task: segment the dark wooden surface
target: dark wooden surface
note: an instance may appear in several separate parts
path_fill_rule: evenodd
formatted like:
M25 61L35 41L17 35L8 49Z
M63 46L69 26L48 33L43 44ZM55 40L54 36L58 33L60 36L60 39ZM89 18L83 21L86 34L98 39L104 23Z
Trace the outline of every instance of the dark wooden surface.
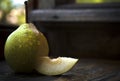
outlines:
M65 73L65 74L57 76L46 76L35 73L29 74L15 74L9 67L6 63L5 61L1 61L0 64L0 81L120 81L120 60L111 60L95 59L80 59L78 63L68 72Z

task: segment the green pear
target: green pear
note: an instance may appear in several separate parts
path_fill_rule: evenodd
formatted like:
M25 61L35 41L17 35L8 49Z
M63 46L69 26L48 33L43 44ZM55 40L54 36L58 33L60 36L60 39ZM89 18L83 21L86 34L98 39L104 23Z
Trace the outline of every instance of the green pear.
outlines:
M36 57L48 56L49 49L47 41L45 37L42 33L38 31L36 27L31 23L25 23L27 24L23 24L20 26L8 36L8 37L5 44L4 54L6 61L11 68L16 72L31 72L33 71Z

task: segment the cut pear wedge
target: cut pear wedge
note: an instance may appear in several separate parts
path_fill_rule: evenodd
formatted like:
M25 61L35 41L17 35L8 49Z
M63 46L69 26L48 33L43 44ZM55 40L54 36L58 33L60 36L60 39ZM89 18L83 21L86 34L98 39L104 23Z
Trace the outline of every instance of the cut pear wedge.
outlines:
M64 73L68 71L77 63L78 59L67 57L60 57L52 59L49 57L42 57L38 59L37 60L37 61L35 65L35 69L40 73L46 75L59 75Z

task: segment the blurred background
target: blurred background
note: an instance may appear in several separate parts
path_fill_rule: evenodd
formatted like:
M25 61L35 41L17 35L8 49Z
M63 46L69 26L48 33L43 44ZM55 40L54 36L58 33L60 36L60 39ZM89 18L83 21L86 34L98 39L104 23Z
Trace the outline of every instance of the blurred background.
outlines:
M100 3L113 2L120 2L120 0L76 0L77 3Z
M1 51L0 55L0 59L3 59L4 53L4 45L7 38L9 34L13 31L21 24L25 23L25 6L23 2L28 1L29 12L32 12L29 16L32 22L45 34L49 42L51 55L56 55L67 54L64 56L71 56L73 55L77 57L95 57L100 58L98 57L105 58L103 57L110 58L115 58L119 59L120 57L120 28L119 30L120 22L120 13L120 8L119 4L120 0L0 0L0 51ZM56 12L57 16L53 13L58 11L50 11L53 9L61 9L61 13L64 13L62 14L57 13ZM62 12L62 9L66 9L71 10L70 12L74 14L66 15L69 14L67 11ZM79 9L79 11L81 12L76 14L76 11L75 14L72 10L74 9ZM43 11L47 8L50 12ZM68 20L68 21L64 20L64 15ZM34 13L35 10L38 10L38 13ZM77 20L79 21L74 21L75 18L79 19ZM73 22L69 22L69 20L70 19ZM61 19L59 23L58 20ZM80 13L83 13L82 16ZM97 19L98 18L98 21L96 21ZM103 20L106 19L106 21ZM106 4L109 3L111 4ZM40 12L42 11L43 13ZM51 20L46 20L49 19Z
M19 25L23 23L25 23L25 11L24 2L28 0L0 0L0 24L8 24ZM80 3L100 3L115 2L120 2L120 0L70 0L79 4ZM38 0L34 0L36 1Z
M26 0L0 0L0 24L8 24L19 25L25 22L25 12L24 1Z

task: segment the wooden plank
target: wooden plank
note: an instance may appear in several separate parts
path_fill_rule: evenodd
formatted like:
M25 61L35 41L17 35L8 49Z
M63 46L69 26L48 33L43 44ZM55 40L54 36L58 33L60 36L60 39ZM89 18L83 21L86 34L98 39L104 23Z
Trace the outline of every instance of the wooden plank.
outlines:
M116 21L120 21L120 10L119 8L117 9L78 9L80 10L76 9L77 10L73 9L75 10L66 9L62 10L64 9L55 9L39 10L34 10L31 12L30 13L30 18L28 18L32 21L56 21L54 22L59 21L65 22L68 21L74 22L78 21L76 22L85 21L112 21L112 22Z

